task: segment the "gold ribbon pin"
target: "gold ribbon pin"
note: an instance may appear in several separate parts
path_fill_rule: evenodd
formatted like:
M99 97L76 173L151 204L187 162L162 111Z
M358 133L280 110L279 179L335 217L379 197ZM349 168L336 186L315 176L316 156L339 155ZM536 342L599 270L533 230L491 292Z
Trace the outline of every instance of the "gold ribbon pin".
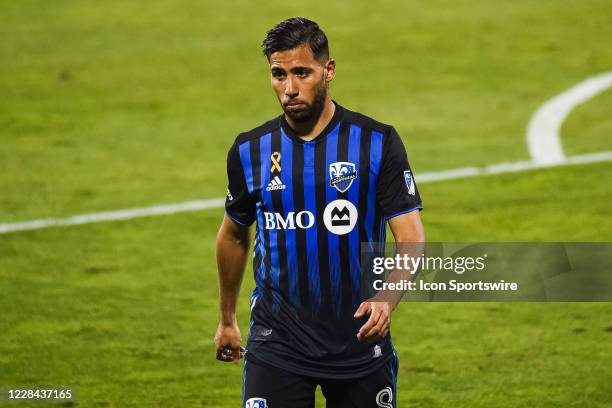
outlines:
M281 160L281 154L278 152L273 152L270 158L272 162L271 173L275 171L276 170L279 172L281 172L280 160Z

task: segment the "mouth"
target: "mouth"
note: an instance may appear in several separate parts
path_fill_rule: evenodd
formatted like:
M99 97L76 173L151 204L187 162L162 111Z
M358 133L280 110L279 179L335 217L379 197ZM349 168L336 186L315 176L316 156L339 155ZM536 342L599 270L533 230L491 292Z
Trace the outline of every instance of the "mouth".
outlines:
M294 111L299 110L306 108L306 104L301 102L290 102L285 104L285 108L290 111Z

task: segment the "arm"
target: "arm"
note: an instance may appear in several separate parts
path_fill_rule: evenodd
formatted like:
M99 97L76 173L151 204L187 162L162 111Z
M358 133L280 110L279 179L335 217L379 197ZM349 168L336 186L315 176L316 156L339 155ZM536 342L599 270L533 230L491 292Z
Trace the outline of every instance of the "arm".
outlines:
M415 211L400 215L389 220L389 225L395 239L395 242L400 243L421 243L425 241L424 228L420 216L420 211L415 210Z
M361 341L375 342L385 337L389 331L391 314L396 307L402 297L397 295L390 297L382 294L382 300L378 301L374 298L368 301L362 302L355 314L354 318L359 318L367 314L370 315L369 319L360 329L356 337ZM424 243L425 239L423 226L421 220L419 211L416 210L411 212L394 217L388 221L396 243ZM403 278L405 274L409 275L409 271L395 271L389 276L389 280L399 280ZM395 272L401 273L393 276Z
M241 284L245 269L249 246L249 228L238 225L225 214L217 236L216 247L217 264L219 281L220 311L220 322L214 339L218 360L228 362L232 361L237 362L241 356L241 337L236 317L236 306Z
M420 196L408 161L407 154L402 141L394 128L389 128L383 140L383 149L380 170L376 186L377 203L386 215L393 234L397 243L407 243L424 242L424 233L418 209L422 208ZM380 291L373 298L361 303L355 314L355 318L360 318L365 315L369 315L369 319L359 330L357 337L360 341L377 341L389 334L390 316L404 293L391 293ZM401 280L406 271L392 271L386 281ZM407 246L410 252L419 246Z

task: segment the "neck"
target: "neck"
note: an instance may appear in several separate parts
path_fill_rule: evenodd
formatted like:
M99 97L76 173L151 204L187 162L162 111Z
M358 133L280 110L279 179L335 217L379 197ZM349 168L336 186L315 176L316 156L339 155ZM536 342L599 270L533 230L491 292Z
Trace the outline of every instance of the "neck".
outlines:
M294 121L286 115L285 116L288 123L301 139L308 141L313 139L325 129L332 119L335 112L335 105L332 101L329 95L324 102L324 106L319 116L311 118L310 120L303 122L296 122Z

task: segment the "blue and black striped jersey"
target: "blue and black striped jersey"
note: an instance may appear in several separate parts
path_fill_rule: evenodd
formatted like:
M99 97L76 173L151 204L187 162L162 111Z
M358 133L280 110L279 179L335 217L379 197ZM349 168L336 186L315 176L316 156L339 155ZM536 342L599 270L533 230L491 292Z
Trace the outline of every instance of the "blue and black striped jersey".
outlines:
M393 353L390 336L377 345L357 342L356 333L368 318L354 319L354 313L361 302L360 244L385 242L386 221L394 216L423 208L402 141L394 128L357 113L347 110L336 104L334 116L324 131L311 141L304 141L295 134L282 115L248 132L240 134L228 154L227 166L229 182L225 213L237 223L246 227L256 221L253 264L256 287L251 298L251 327L247 347L247 359L306 375L334 378L350 378L365 375L384 363Z

